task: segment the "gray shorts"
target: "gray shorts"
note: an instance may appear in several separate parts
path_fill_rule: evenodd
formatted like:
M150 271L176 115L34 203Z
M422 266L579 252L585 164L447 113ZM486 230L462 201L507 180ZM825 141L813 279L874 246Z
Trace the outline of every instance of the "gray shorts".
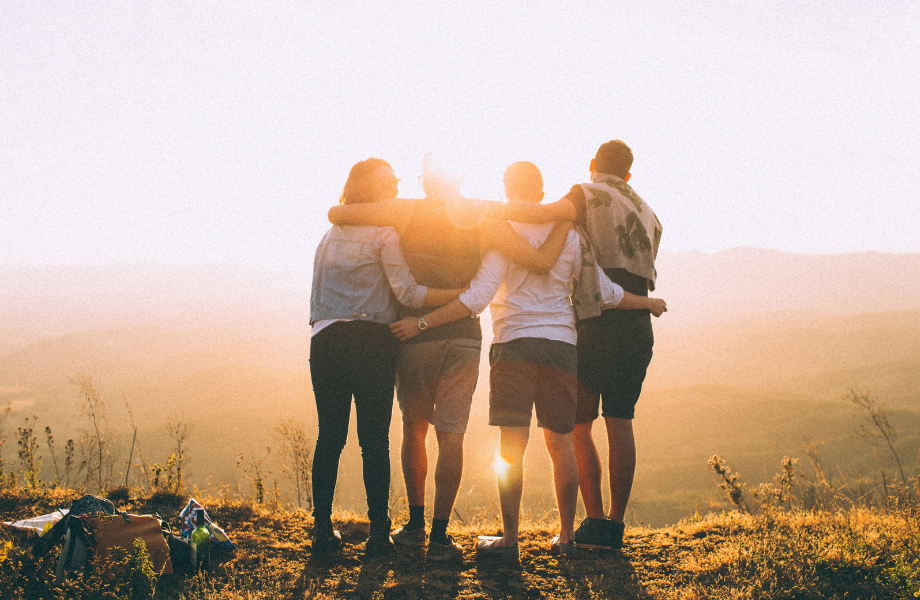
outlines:
M450 338L441 340L400 345L396 387L403 423L409 423L425 420L432 424L436 431L451 433L465 433L468 424L473 395L478 380L481 345L481 340L465 338Z

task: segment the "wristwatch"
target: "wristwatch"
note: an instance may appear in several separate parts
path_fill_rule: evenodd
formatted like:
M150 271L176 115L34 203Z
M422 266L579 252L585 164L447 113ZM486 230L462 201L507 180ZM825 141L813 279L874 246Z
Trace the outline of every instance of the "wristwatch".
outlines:
M418 323L417 324L419 329L423 331L427 329L428 328L428 324L425 319L424 317L419 317Z

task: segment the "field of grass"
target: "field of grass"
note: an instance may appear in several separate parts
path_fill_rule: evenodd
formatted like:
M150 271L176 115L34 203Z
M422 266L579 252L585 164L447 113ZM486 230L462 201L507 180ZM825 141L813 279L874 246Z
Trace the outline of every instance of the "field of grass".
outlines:
M568 561L554 556L548 551L555 524L531 521L522 526L520 568L476 560L473 548L477 535L497 533L496 525L479 521L450 531L466 550L462 564L427 564L422 555L398 550L382 557L364 558L363 551L369 523L354 513L338 513L333 520L343 536L343 548L326 557L314 560L310 552L312 520L306 513L217 498L202 499L214 521L228 531L238 550L219 564L210 579L165 577L158 582L155 597L191 600L294 598L339 599L507 598L535 600L539 598L692 600L706 598L842 598L880 599L920 597L920 517L915 486L890 489L892 496L883 508L814 509L784 508L780 504L754 511L692 516L672 526L660 528L628 528L623 552L584 552ZM35 561L30 550L33 541L7 529L2 534L10 544L0 566L0 598L149 598L143 585L132 587L116 577L89 576L58 591L51 586L58 549ZM68 505L78 491L7 491L0 493L0 515L5 520L25 518ZM181 495L160 494L120 500L116 505L135 513L159 513L177 525L176 516L187 500Z

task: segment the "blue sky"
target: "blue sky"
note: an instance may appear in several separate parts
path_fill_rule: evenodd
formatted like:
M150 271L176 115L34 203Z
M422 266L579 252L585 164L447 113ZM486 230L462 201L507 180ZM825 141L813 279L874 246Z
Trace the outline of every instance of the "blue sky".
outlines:
M809 254L863 251L920 252L920 211L916 190L920 172L920 6L918 2L619 3L606 7L590 2L414 2L384 3L292 2L0 2L0 265L241 262L270 267L306 269L352 163L373 155L388 159L402 180L400 195L418 197L422 155L436 148L455 153L467 169L466 194L499 200L503 167L517 160L531 160L543 169L548 200L587 178L587 164L600 142L620 137L634 148L633 187L654 207L664 225L663 249L714 251L737 246L756 246Z

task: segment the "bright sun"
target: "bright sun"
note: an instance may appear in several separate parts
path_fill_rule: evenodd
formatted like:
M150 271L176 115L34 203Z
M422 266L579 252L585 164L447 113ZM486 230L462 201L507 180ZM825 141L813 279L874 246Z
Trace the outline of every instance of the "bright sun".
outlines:
M501 457L500 453L496 453L495 458L493 464L493 468L495 472L498 477L502 478L506 476L510 468L510 464Z

